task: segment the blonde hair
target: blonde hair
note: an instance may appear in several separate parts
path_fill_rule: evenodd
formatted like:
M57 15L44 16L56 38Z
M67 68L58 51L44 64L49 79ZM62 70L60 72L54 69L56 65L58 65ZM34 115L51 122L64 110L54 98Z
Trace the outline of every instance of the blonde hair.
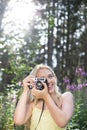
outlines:
M57 85L57 78L53 70L50 66L42 64L37 64L39 65L36 65L32 71L31 70L30 75L32 75L36 77L39 70L44 68L48 69L51 73L52 71L52 73L56 80L55 91L57 95L57 96L61 103L61 94L59 90L59 87Z

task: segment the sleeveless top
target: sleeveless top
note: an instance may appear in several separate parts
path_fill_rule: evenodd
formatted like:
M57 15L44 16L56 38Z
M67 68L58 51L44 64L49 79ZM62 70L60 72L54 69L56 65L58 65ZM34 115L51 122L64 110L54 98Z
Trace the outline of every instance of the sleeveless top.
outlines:
M34 107L33 110L31 118L29 122L30 123L27 123L24 130L66 130L66 128L62 128L58 127L58 126L53 119L50 114L49 110L44 110L41 117L39 124L38 123L41 113L42 110L38 109L40 108Z

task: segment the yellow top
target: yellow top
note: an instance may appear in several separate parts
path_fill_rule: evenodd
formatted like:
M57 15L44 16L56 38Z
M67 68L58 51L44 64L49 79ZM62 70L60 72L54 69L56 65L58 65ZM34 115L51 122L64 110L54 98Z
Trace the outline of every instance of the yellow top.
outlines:
M49 110L44 110L40 120L39 125L38 122L40 117L41 111L39 108L35 107L34 106L33 111L30 122L26 127L25 130L66 130L66 128L62 128L58 127L58 126L54 121L49 112ZM37 126L37 129L34 128L36 128ZM38 126L37 125L38 123Z

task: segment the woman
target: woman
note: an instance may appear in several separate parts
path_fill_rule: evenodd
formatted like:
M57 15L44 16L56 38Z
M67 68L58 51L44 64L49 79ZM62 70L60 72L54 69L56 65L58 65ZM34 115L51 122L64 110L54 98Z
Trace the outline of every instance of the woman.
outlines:
M25 130L66 130L66 126L71 118L73 114L74 106L73 100L73 96L71 92L66 92L62 94L58 91L57 83L57 79L55 74L53 70L48 66L47 65L39 64L41 65L37 65L32 71L29 76L26 77L23 81L23 92L17 105L14 115L14 121L16 125L25 125ZM40 81L38 84L38 80Z

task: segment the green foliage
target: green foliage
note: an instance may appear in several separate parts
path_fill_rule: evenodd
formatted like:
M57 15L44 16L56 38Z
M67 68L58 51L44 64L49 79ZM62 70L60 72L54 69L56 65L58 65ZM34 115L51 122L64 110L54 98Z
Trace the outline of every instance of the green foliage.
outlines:
M22 89L16 88L18 89L14 89L17 91L14 91L13 87L12 89L6 89L7 93L6 94L4 93L0 93L0 130L21 130L25 127L23 126L15 126L14 128L14 121L13 120L14 112L17 100L19 97L22 91Z
M67 130L71 130L75 129L82 130L86 130L87 126L87 108L83 106L85 105L82 104L76 104L75 114L74 115L71 121L68 126Z
M14 130L24 130L24 126L16 126L15 125Z
M3 130L7 130L7 129L9 130L13 130L13 109L14 105L13 105L10 97L8 96L10 95L6 96L4 94L0 94L0 129Z
M68 125L67 130L86 130L87 128L87 104L85 103L84 103L83 99L80 98L77 102L76 100L75 107L75 109L74 114L71 120ZM77 94L78 96L78 91Z
M73 82L69 82L71 81L68 79L65 80L65 81L68 85L67 84L69 91L70 89L73 93L75 101L75 109L74 114L70 122L69 123L68 128L67 126L67 130L74 130L72 129L81 130L86 130L87 126L87 101L86 103L87 97L87 74L82 68L78 67L77 66L75 73L74 79Z
M52 29L55 25L54 21L54 17L53 16L49 16L49 29Z

